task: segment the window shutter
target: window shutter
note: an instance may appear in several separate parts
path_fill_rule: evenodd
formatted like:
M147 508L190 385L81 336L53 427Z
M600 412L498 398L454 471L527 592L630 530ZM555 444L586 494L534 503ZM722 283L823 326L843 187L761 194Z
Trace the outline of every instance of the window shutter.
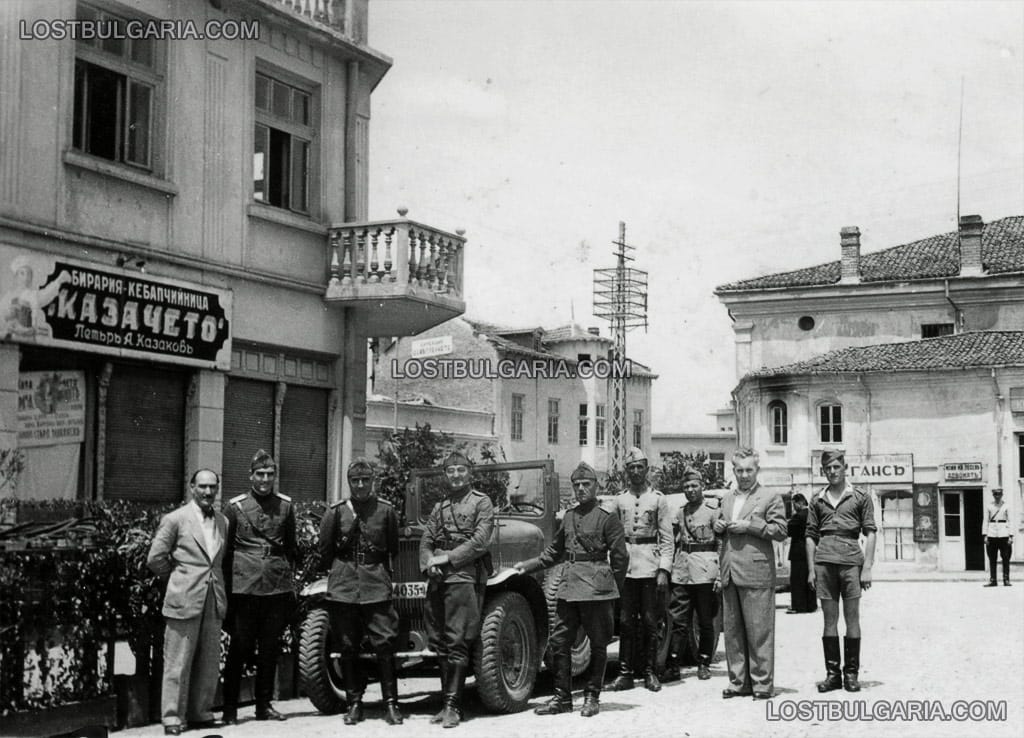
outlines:
M274 383L229 377L225 394L222 471L222 495L224 501L249 490L251 486L249 466L254 453L261 448L271 453L274 453Z
M188 378L186 373L139 366L115 365L110 381L107 399L104 494L105 499L122 499L156 503L178 502L184 499L186 482L184 463L184 438L185 396Z
M329 390L318 388L289 385L286 391L282 413L279 490L297 501L324 501L326 494L327 460L327 433Z

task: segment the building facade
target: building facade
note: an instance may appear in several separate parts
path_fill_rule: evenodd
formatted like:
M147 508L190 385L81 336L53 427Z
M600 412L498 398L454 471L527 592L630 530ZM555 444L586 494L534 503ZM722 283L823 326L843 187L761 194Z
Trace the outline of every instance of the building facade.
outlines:
M199 466L221 471L225 496L248 489L248 459L260 447L278 457L280 490L299 500L331 500L342 494L343 468L365 448L367 339L376 335L410 335L462 313L462 236L406 219L367 222L367 167L371 93L392 62L367 44L367 0L263 0L111 3L57 1L0 3L0 266L0 445L21 448L26 462L15 493L21 498L127 499L158 503L183 499L188 475ZM60 35L54 22L74 19L93 34ZM163 37L127 32L133 29L170 28Z
M582 459L603 474L609 470L612 410L608 397L607 356L613 342L595 329L585 330L575 324L549 330L539 328L511 329L459 318L427 330L415 339L402 339L381 350L375 371L375 392L397 399L405 421L397 423L399 428L425 420L438 406L489 415L493 420L492 436L508 461L552 458L564 493L569 491L569 474ZM651 453L651 388L656 376L646 367L631 361L626 382L627 446L637 445ZM466 368L466 376L423 376L428 364L415 361L416 346L432 341L442 342L447 352L424 361L442 360L435 365L439 375L445 366ZM592 373L579 365L592 365Z
M1024 405L1014 410L1024 399L1019 329L1024 323L1024 217L1009 217L984 225L978 216L964 216L959 231L861 256L857 229L842 229L840 261L799 271L748 280L718 288L718 295L736 318L737 369L743 373L734 394L739 444L755 446L762 454L762 482L783 492L814 492L826 483L820 473L820 451L842 447L847 453L852 481L872 491L880 534L876 558L887 565L958 571L980 569L984 564L981 540L984 512L994 487L1004 489L1017 530L1024 530Z

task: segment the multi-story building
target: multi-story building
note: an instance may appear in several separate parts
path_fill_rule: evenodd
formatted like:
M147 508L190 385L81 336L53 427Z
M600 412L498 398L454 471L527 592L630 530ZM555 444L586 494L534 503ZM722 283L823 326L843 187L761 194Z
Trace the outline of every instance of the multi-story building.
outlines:
M980 569L983 565L981 539L984 511L992 488L1004 488L1016 528L1024 530L1024 362L1024 280L1024 217L1007 217L984 226L979 216L964 216L957 231L861 256L857 228L842 229L840 261L787 273L756 278L718 288L718 296L734 316L740 381L735 391L738 442L761 450L764 483L781 491L813 492L825 484L818 465L822 449L845 448L853 482L873 492L880 533L878 560L949 570Z
M375 391L400 400L398 427L425 422L437 406L487 414L493 419L491 436L509 461L552 457L564 493L569 490L569 474L582 459L603 474L608 471L611 436L612 409L608 395L607 370L612 368L607 360L613 341L594 328L586 330L574 324L548 330L540 328L512 329L458 318L433 328L414 339L401 339L382 350L377 365ZM651 433L650 417L652 381L657 377L648 368L632 360L627 366L626 391L627 446L636 445L650 452ZM417 343L434 341L445 344L444 362L434 367L439 376L421 374L427 367L414 362ZM465 376L443 376L446 366L451 373L463 366ZM458 431L454 428L434 425L440 430Z
M463 237L401 217L367 223L367 165L371 94L392 62L367 44L367 0L106 1L0 2L0 320L0 445L21 448L26 457L17 496L170 501L181 499L189 473L202 466L222 471L225 495L248 488L249 458L261 446L278 456L280 489L297 499L324 500L340 496L345 465L365 447L367 337L410 335L462 313Z

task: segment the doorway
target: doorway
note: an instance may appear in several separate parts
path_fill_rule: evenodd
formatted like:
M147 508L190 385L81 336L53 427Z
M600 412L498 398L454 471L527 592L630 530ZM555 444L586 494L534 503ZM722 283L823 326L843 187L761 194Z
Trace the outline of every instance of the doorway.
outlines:
M985 554L982 540L984 515L981 489L948 489L941 492L943 521L942 560L942 569L949 570L983 571L985 567Z

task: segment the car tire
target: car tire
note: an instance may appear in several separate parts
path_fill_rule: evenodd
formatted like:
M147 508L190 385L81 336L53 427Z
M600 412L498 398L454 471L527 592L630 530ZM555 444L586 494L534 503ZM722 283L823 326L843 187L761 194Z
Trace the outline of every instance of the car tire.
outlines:
M525 598L516 592L501 592L485 603L480 638L474 650L474 669L478 694L486 708L496 713L514 713L526 708L534 686L540 663L540 649L531 610Z
M324 606L310 608L302 623L299 648L299 676L302 690L319 711L326 714L334 714L345 710L346 705L345 694L339 665L337 660L330 657L330 615Z
M565 564L560 564L548 570L544 584L544 592L548 615L548 630L549 636L553 631L556 618L557 595L559 587L564 576ZM581 627L571 650L572 672L573 677L579 676L588 668L591 656L591 645L588 637ZM549 648L545 648L544 663L549 670L553 669L553 655Z

